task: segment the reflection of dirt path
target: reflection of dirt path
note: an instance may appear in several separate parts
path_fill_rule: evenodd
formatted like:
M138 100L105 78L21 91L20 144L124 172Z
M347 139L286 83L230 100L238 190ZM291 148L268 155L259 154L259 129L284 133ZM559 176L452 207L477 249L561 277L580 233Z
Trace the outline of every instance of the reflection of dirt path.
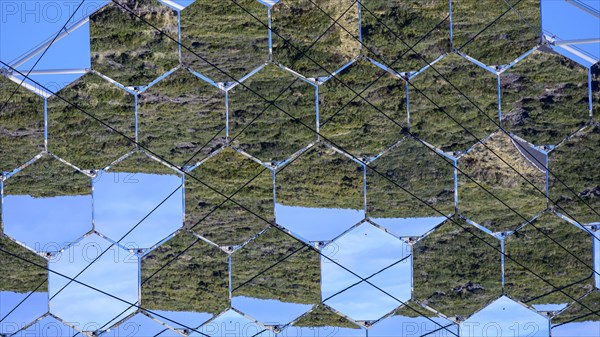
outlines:
M535 167L539 170L545 173L546 171L545 165L546 161L546 154L532 147L527 143L516 138L512 138L513 143L523 157Z

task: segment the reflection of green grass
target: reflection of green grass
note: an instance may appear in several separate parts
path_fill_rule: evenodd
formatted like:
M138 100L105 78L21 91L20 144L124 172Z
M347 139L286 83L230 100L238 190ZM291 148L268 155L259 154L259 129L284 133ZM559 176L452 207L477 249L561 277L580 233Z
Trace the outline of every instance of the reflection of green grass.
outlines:
M244 86L239 85L229 92L230 132L230 138L234 140L234 145L255 156L265 162L280 161L287 158L316 139L316 135L307 126L314 130L316 126L316 105L315 101L316 91L315 87L295 77L291 74L274 65L268 65L244 82ZM275 105L287 113L284 113L264 100L275 101ZM298 118L302 123L294 121L293 117ZM283 92L290 84L291 87Z
M557 144L568 135L581 127L588 119L588 105L587 72L584 68L560 55L546 52L535 52L501 75L503 127L536 144Z
M0 273L3 277L0 277L0 291L6 291L24 293L31 292L45 280L47 281L47 273L44 269L22 260L23 259L35 263L40 266L47 266L47 261L30 251L18 245L4 236L0 236L0 247L1 249L17 256L15 257L0 251ZM41 292L46 292L48 286L47 282L36 291Z
M562 209L557 208L558 211L578 221L583 224L600 221L600 217L595 213L600 211L600 173L598 166L600 143L600 125L594 125L579 133L555 149L549 156L549 168L554 174L550 176L549 187L550 198L555 201Z
M574 303L564 311L552 319L552 324L557 324L569 322L579 322L600 321L600 317L598 311L600 308L600 294L597 289L584 298L579 300L578 303Z
M334 208L363 209L363 176L362 167L350 159L324 146L319 145L310 150L294 161L286 166L276 175L277 191L277 202L287 206Z
M449 316L460 316L465 317L477 311L500 295L502 287L501 282L500 245L499 241L460 220L455 219L461 226L468 229L471 233L448 221L424 239L416 243L413 249L414 253L413 262L414 271L413 278L414 285L413 298Z
M300 327L329 327L352 328L358 329L359 327L345 318L334 313L322 305L318 305L320 306L315 307L312 311L301 318L294 323L293 326Z
M182 59L183 63L213 80L223 82L234 82L232 78L215 68L219 68L236 79L240 78L267 60L268 56L268 28L261 23L267 24L267 8L258 2L253 0L224 1L218 0L204 0L195 2L181 12L181 36L182 45L186 47L182 51ZM194 54L199 55L216 67L212 66ZM248 14L244 9L253 15Z
M442 216L425 205L420 201L394 184L394 182L445 214L451 214L454 210L454 192L453 163L449 160L442 158L417 141L409 138L387 153L373 162L370 166L379 173L367 168L367 204L370 217L379 218L392 217L396 218L415 217Z
M361 19L363 42L365 46L365 53L376 60L392 67L396 71L413 71L423 68L429 62L449 51L449 19L444 20L449 11L448 1L444 0L424 1L380 0L369 0L362 3ZM409 49L406 45L411 46L414 52ZM439 24L439 28L430 31ZM424 60L416 53L421 54Z
M245 296L266 299L274 299L286 302L313 304L320 303L320 262L319 255L301 243L291 238L279 230L272 228L232 255L232 280L233 296ZM284 260L283 259L298 249L296 253Z
M337 76L338 80L334 78L330 79L319 87L320 132L328 140L357 157L373 156L402 138L401 130L407 124L405 82L393 76L365 60L360 60L340 72ZM370 86L379 76L383 76L377 82ZM363 99L359 97L354 98L358 92Z
M506 239L505 250L507 255L535 273L538 277L509 259L505 259L505 285L507 293L511 296L530 305L537 304L560 303L569 303L582 296L594 287L594 281L591 269L593 265L591 236L583 231L550 213L545 213L533 222ZM560 287L563 292L555 291L555 287ZM557 241L563 248L551 240ZM575 283L586 279L585 282Z
M358 5L349 0L298 0L296 1L282 1L273 7L273 56L274 60L308 77L326 76L336 70L353 57L358 55L360 50L360 44L358 40ZM339 18L338 23L327 29ZM314 42L323 35L316 43Z
M509 3L516 3L515 1L509 2L490 0L463 0L452 2L453 20L453 47L489 65L507 64L533 47L539 42L540 26L540 0L523 0L514 6L511 11ZM506 14L500 17L506 10L510 10Z
M196 77L187 71L180 69L147 91L140 95L138 112L140 144L160 156L176 165L183 165L187 160L189 165L196 163L218 148L222 146L225 136L225 117L226 111L225 96L223 92Z
M433 66L435 69L428 69L414 78L409 89L410 113L410 123L411 131L426 141L445 151L465 150L479 139L483 138L492 133L497 127L497 99L497 81L495 76L487 71L473 64L456 54L449 54ZM454 86L464 93L473 103L461 96ZM478 106L491 120L480 112ZM444 76L448 81L438 74L436 70ZM428 100L435 102L439 108Z
M189 173L195 178L185 177L186 214L185 225L189 227L195 226L194 231L220 245L239 245L268 226L268 222L273 220L273 205L272 172L248 158L228 148L222 151ZM227 196L231 195L242 188L232 199L247 209L245 210L231 201L226 202L213 212L215 208L225 201L225 197L219 195L204 185L204 183Z
M595 122L600 122L600 63L598 63L591 68L592 72L592 94L593 96L592 115Z
M469 153L460 158L459 167L465 174L459 173L459 208L461 213L473 221L494 231L502 231L514 229L520 224L532 218L545 208L546 202L543 192L545 191L545 173L539 170L521 155L508 136L503 133L498 132L484 142L487 148L478 143ZM494 197L466 176L467 175L493 194ZM533 188L521 175L538 188ZM508 209L500 200L513 209ZM511 167L504 163L500 158L507 162Z
M159 271L161 267L186 249L197 239L193 236L185 233L180 233L147 255L142 259L141 276L143 281L158 271L148 282L142 285L142 307L152 310L187 311L206 312L216 314L227 308L229 304L228 283L228 266L227 255L215 247L201 241L196 243L166 267Z
M79 79L60 91L59 95L72 105L56 97L48 98L48 147L51 152L83 169L96 169L101 168L125 154L133 147L132 142L86 114L90 114L104 123L133 139L134 135L134 97L96 75L89 73Z
M121 5L128 8L131 12L114 3L110 3L104 8L90 17L90 24L92 65L94 69L124 85L143 85L147 84L176 65L178 61L178 48L176 43L155 29L152 24L171 37L177 40L177 13L173 10L155 0L138 0L134 1L118 1ZM137 18L132 12L141 17L142 19Z
M3 108L0 112L0 159L0 172L10 171L25 163L43 150L44 138L43 132L44 128L43 103L42 99L34 94L29 92L22 88L15 92L17 84L0 75L0 100Z

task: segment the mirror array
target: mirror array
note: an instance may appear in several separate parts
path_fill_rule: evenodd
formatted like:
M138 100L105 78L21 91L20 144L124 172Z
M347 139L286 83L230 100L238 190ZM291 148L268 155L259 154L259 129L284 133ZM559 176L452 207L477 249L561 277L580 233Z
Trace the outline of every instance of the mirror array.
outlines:
M0 185L1 189L0 284L0 336L418 336L600 336L600 89L600 70L562 52L543 34L539 1L463 1L239 0L113 0L89 15L91 68L80 77L48 97L21 85L13 67L0 68Z

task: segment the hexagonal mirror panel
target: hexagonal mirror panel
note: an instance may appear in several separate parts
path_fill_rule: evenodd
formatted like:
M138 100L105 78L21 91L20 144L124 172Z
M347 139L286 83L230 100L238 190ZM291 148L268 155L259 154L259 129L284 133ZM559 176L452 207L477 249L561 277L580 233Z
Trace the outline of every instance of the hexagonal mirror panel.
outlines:
M60 254L53 256L49 264L50 271L49 276L50 312L65 321L75 323L77 330L92 332L106 329L136 311L138 305L139 269L138 256L131 252L123 249L96 234L92 234L81 240Z
M36 252L51 253L57 253L77 240L93 229L92 216L92 186L90 177L49 155L45 155L4 181L2 200L2 215L5 234L22 243Z
M65 324L56 318L52 316L46 316L33 324L22 329L12 336L21 337L34 336L54 336L58 337L67 336L80 336L80 332L72 327Z
M407 126L405 82L399 76L387 72L368 60L358 60L342 70L333 77L327 78L325 82L319 86L319 132L325 140L358 158L369 158L375 156L401 139L403 128Z
M143 313L138 313L132 317L125 320L126 321L121 322L109 329L100 336L107 337L118 337L122 336L141 337L151 336L158 337L176 337L181 336L181 334L159 323Z
M135 136L135 123L134 96L128 93L93 73L88 73L60 91L48 100L48 150L54 154L82 169L100 169L113 162L133 148L132 140Z
M315 307L310 311L282 330L280 334L284 336L295 337L299 337L309 335L315 335L319 336L324 335L336 335L354 337L365 336L366 330L358 325L343 317L335 313L325 305L320 305Z
M497 336L501 337L522 336L533 336L538 337L549 336L549 322L548 318L541 315L521 304L503 296L472 316L460 324L460 335L472 337L479 336Z
M455 159L417 139L407 137L401 141L368 165L366 182L367 190L367 214L372 222L384 227L391 233L403 237L415 237L422 236L444 221L454 212L455 199L454 186L455 181L454 166Z
M460 55L455 53L450 53L421 72L411 74L409 88L409 128L413 134L444 151L464 151L479 140L484 138L498 128L497 76L488 70L476 65Z
M361 1L361 12L362 38L367 55L398 72L413 72L423 68L440 56L450 51L450 19L448 2L444 0L439 0L423 2L407 2L396 0L389 1L375 0Z
M229 306L229 284L228 257L222 250L186 232L180 232L157 248L145 254L141 261L141 285L142 307L150 311L154 318L170 326L180 329L188 329L197 326L223 311ZM174 282L179 285L175 288L171 287Z
M178 61L178 17L177 12L157 0L118 0L110 3L99 11L90 16L91 56L93 69L126 86L143 86L148 84L177 65Z
M504 261L505 277L505 290L508 295L540 311L559 311L569 304L575 301L590 291L594 289L594 266L592 252L592 235L585 230L562 219L554 214L547 212L520 228L505 239L505 252L507 256Z
M546 47L542 47L535 52L504 72L500 76L500 85L502 97L502 124L505 129L518 135L537 145L554 145L560 143L564 138L581 128L589 120L588 91L588 75L586 69Z
M0 164L0 172L6 172L11 171L30 160L44 149L44 102L42 98L28 91L24 88L19 88L17 83L15 83L4 76L0 76L0 100L2 103L2 108L0 111L0 121L3 126L4 132L0 133L0 157L3 158Z
M273 172L247 156L230 148L226 148L212 156L193 170L186 174L185 181L185 200L186 210L185 227L206 239L229 250L246 242L267 228L273 220Z
M231 255L231 285L232 307L267 326L277 329L289 323L311 309L320 302L319 254L311 247L276 228L271 228Z
M275 164L282 162L317 139L315 134L317 110L316 105L317 90L315 85L276 65L268 64L252 76L228 91L229 131L229 139L232 144L266 163Z
M3 234L0 238L0 271L3 276L0 280L0 316L2 320L0 324L0 334L11 335L38 319L48 311L48 274L46 270L48 264L46 260L14 242Z
M549 177L549 197L556 205L555 210L581 224L595 223L600 222L599 206L600 202L600 189L598 185L600 176L595 164L598 160L600 144L600 126L595 123L567 139L549 154L549 169L552 173Z
M255 0L244 0L233 2L225 2L218 0L196 1L181 11L181 59L183 64L189 67L216 82L236 82L263 63L267 61L269 52L268 25L268 12L265 6ZM239 34L242 30L245 34Z
M400 333L401 335L412 336L423 335L436 337L458 335L458 325L450 320L441 317L417 304L412 301L409 301L391 315L378 322L373 326L369 328L369 336L384 337Z
M335 149L319 144L294 159L277 171L276 176L276 202L275 206L276 222L290 231L298 237L308 242L332 240L365 218L364 203L364 166L340 153Z
M514 230L520 225L532 219L546 207L546 153L524 141L515 139L501 132L497 132L484 141L477 144L458 159L459 172L458 183L459 207L461 213L477 224L495 232Z
M267 337L274 336L274 333L255 321L234 310L228 310L213 320L204 324L190 334L190 337L197 337L204 336L217 337L231 335L243 337Z
M468 317L491 302L502 294L501 245L499 240L470 225L458 217L453 217L438 227L430 234L413 245L414 283L413 298L447 316L460 320Z
M272 24L272 49L273 59L291 69L308 77L317 77L330 75L360 53L360 46L359 7L357 2L346 0L330 0L308 1L280 1L271 8Z
M322 278L322 298L324 303L357 321L369 323L379 319L407 301L411 298L412 278L412 254L411 247L406 243L365 222L334 241L324 248L321 260Z
M452 29L453 37L452 42L453 48L476 58L489 65L497 65L508 64L526 52L540 42L540 1L528 0L516 2L485 0L483 1L458 1L452 4Z
M151 248L183 226L184 207L183 202L183 176L173 169L165 166L141 153L135 153L131 156L126 158L105 170L99 171L93 181L94 213L94 220L95 230L122 246L131 249L147 249Z

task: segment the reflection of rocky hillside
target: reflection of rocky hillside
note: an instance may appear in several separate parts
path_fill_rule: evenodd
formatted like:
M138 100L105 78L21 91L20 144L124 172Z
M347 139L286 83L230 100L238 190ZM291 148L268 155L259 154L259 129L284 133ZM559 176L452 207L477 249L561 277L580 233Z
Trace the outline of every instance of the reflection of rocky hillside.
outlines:
M424 145L412 139L406 139L396 147L369 165L375 170L367 169L367 204L370 217L379 218L396 218L442 216L402 189L402 187L445 214L454 212L454 175L453 162L438 155Z
M145 85L172 68L177 64L178 56L176 42L161 34L151 24L155 26L173 39L177 39L177 13L173 10L155 0L118 0L119 4L111 3L90 17L91 50L92 64L94 69L124 85Z
M5 77L0 76L0 98L3 108L0 114L0 159L0 172L13 170L26 162L43 150L44 138L43 132L44 128L43 103L43 99L30 92L23 88L15 92L18 85Z
M331 149L318 145L281 169L276 175L277 193L277 202L287 206L316 207L358 209L363 209L363 174L361 165Z
M21 258L35 263L40 266L47 266L47 261L41 257L18 245L4 236L0 236L0 248L9 253L18 256L19 258L15 257L4 252L0 252L0 273L2 276L0 279L0 291L5 291L25 293L32 291L48 278L46 270L20 259ZM47 282L37 289L38 292L46 292L48 285Z
M459 159L459 167L465 174L459 174L459 208L461 213L470 219L495 231L500 231L514 229L520 224L532 218L544 209L546 200L543 194L545 190L545 174L524 157L506 134L498 132L484 142L485 146L481 144L476 144L471 151ZM525 219L513 212L465 175L469 176L525 218ZM531 186L529 182L535 185L538 190Z
M291 238L279 230L272 228L232 255L232 280L233 296L245 296L264 299L274 299L285 302L312 304L320 303L320 260L318 254L302 243Z
M142 307L152 310L181 311L189 311L206 312L216 314L227 308L229 304L228 281L228 266L226 254L218 249L202 241L191 244L198 240L190 234L181 233L146 255L142 260L141 277L142 281L152 277L142 285ZM161 267L176 257L179 256L165 268L160 271Z
M454 316L467 317L483 307L501 294L502 287L501 283L500 242L461 220L454 218L460 225L471 232L468 232L452 222L448 221L439 227L431 234L415 244L413 248L413 278L414 286L413 297L419 301L435 309L448 316Z

